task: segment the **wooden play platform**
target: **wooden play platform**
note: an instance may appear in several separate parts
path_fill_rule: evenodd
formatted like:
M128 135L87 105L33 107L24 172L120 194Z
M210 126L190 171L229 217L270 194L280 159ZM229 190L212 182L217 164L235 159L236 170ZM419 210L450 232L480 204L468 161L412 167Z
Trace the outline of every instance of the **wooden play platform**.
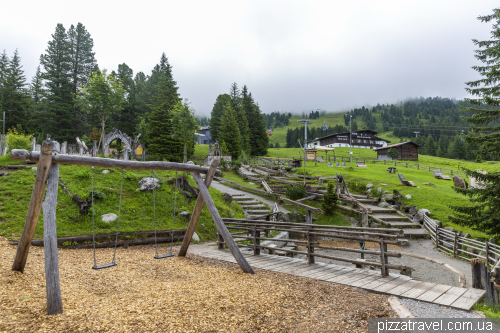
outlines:
M244 256L252 267L283 273L306 277L361 288L372 292L385 294L443 305L467 311L484 296L485 290L455 287L414 280L408 276L392 274L386 277L382 277L379 271L362 269L332 264L319 263L309 264L306 260L265 254L255 255L243 252ZM229 262L237 263L229 250L219 250L213 246L199 245L192 245L189 252L201 256Z

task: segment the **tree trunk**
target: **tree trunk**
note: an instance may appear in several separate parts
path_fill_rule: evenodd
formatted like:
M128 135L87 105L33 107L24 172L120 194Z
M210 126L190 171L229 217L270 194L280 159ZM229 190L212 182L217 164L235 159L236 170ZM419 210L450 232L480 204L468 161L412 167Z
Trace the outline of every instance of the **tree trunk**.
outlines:
M187 163L187 142L184 142L184 156L183 163Z

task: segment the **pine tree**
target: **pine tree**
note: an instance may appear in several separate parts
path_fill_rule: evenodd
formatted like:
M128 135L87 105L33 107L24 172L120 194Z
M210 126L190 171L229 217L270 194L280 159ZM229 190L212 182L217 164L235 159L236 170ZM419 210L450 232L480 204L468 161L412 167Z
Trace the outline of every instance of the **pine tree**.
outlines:
M475 57L484 63L484 65L471 67L484 78L474 81L468 82L466 90L472 95L479 97L464 99L469 104L463 109L475 113L467 120L476 133L467 137L468 141L481 145L481 150L478 155L496 153L500 146L500 128L497 124L500 117L500 87L499 83L500 77L500 56L500 8L495 8L494 14L477 17L482 22L493 21L492 39L487 41L472 40L480 49L476 51ZM463 168L467 176L476 178L482 184L481 188L473 188L465 189L454 187L455 192L468 196L471 206L450 206L454 211L454 215L449 217L451 222L485 232L493 236L500 236L500 216L497 211L500 204L500 172L490 172L485 174Z
M148 144L147 148L156 159L163 160L176 161L181 162L183 156L181 143L173 135L172 119L173 117L172 110L180 100L176 83L173 79L171 67L167 60L165 60L164 69L160 71L160 66L157 66L158 71L157 75L159 80L155 88L155 93L152 99L152 103L147 106L153 111L149 114ZM166 55L163 52L162 59Z
M223 114L221 120L221 125L219 135L219 142L224 142L227 148L228 154L231 155L233 160L236 160L239 156L241 151L240 138L240 134L236 117L236 113L231 106L230 101L226 101L223 105Z
M425 150L427 155L436 156L436 146L434 141L431 135L429 135L425 144Z
M259 106L255 103L245 84L242 91L242 107L248 120L249 127L250 141L250 145L251 149L250 154L253 156L262 156L267 154L268 144L269 140L265 124L265 120L264 116L261 112Z
M32 125L29 127L33 130L31 131L37 135L35 136L41 136L41 126L37 120L41 118L44 110L45 96L45 90L41 71L38 65L35 75L32 79L29 89L32 101L33 108L30 113L31 114L30 119L32 119Z
M22 69L21 60L17 48L4 71L4 75L2 87L2 100L1 109L11 111L6 119L5 127L10 128L14 126L23 128L25 130L32 130L26 125L29 119L27 112L30 106L30 100L28 91L26 88L26 78Z
M231 105L237 116L238 125L240 133L240 144L243 151L247 152L251 152L250 142L250 138L248 120L244 111L241 106L241 95L238 87L235 81L231 86L230 93L231 101Z
M71 68L70 69L70 79L73 98L75 98L79 87L87 85L89 77L96 69L95 51L93 53L93 40L90 36L90 34L80 22L77 26L71 25L68 30L67 35ZM86 128L83 126L84 122L84 116L75 105L74 116L72 125L74 137L82 135L83 132L88 132L89 127Z
M44 134L50 134L51 138L60 142L66 141L70 142L74 142L75 138L73 129L74 113L74 99L72 94L71 71L71 62L70 49L66 31L62 24L57 24L55 32L52 36L53 40L49 41L45 54L41 55L40 62L44 70L42 74L47 90L47 98L46 111L43 117L39 120Z
M326 216L334 216L335 213L338 207L337 200L338 202L338 197L334 190L334 185L331 183L329 183L327 189L327 193L323 195L322 201L321 204L323 210Z
M118 65L117 73L113 71L112 74L116 79L121 81L126 95L126 100L121 111L116 114L113 119L116 128L119 128L123 132L132 135L135 131L137 124L138 117L137 116L135 86L135 82L133 78L133 70L125 63Z
M217 98L213 108L211 112L211 118L209 123L211 136L216 142L221 143L220 136L220 131L222 124L222 117L224 113L224 108L227 103L231 104L231 97L227 94L220 94Z
M4 87L5 83L5 78L6 78L9 61L9 59L6 53L5 48L0 56L0 107L2 104L2 96L3 92L2 88Z

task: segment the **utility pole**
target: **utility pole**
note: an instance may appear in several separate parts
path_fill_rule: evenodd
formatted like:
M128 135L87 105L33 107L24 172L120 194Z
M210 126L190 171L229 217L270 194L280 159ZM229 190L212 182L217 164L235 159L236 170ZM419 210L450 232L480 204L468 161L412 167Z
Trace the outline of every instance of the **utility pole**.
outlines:
M417 137L420 132L418 131L414 131L415 135L416 133L416 139Z
M309 123L313 123L306 117L303 119L297 121L304 124L305 137L304 135L305 140L303 148L304 160L304 187L305 185L305 171L306 157L307 139L307 124ZM300 139L299 141L299 146L300 144Z
M349 133L350 133L349 137L350 145L349 162L350 163L352 163L352 116L350 113L350 129Z

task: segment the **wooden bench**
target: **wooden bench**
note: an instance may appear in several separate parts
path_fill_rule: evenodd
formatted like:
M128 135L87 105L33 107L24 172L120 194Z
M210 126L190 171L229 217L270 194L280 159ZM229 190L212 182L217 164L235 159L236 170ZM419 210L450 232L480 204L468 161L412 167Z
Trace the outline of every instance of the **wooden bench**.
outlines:
M346 162L343 162L342 165L342 167L347 167Z
M280 250L276 250L275 253L280 256L284 256L291 255L293 258L293 253L285 251L286 250L294 250L294 248L286 246L287 247L280 248Z
M366 167L368 166L364 163L366 162L356 162L356 166L359 167Z
M388 173L389 173L393 174L397 172L397 169L394 167L390 167L387 169Z
M441 171L439 170L432 170L433 174L436 179L451 180L451 178L449 176L443 175Z
M403 186L409 186L416 187L416 186L412 181L408 181L404 178L403 174L400 174L399 172L398 177L401 182Z

